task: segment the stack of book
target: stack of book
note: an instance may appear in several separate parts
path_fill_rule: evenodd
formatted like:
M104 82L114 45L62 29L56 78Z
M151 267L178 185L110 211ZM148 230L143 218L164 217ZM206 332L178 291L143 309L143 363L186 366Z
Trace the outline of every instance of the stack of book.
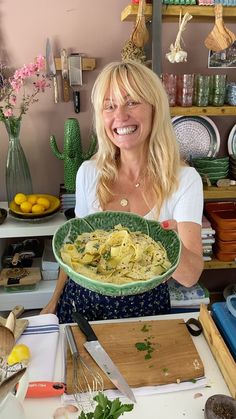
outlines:
M168 286L170 295L171 311L173 313L177 312L192 311L198 311L200 308L200 304L209 304L210 302L209 293L207 289L198 283L192 287L188 288L182 285L173 279L168 280Z
M210 221L205 217L207 216L203 215L202 222L202 231L201 238L202 236L203 253L203 257L204 261L208 261L212 260L213 252L213 251L212 247L215 242L215 231L212 227Z

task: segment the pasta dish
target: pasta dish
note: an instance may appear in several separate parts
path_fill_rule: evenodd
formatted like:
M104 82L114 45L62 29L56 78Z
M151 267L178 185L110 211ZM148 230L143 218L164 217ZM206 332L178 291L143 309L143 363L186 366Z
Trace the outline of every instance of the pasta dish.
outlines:
M109 231L101 230L97 230L90 232L86 232L78 235L74 243L64 243L60 250L63 262L69 266L75 271L89 278L108 283L121 284L142 280L147 280L164 273L171 267L171 263L168 259L166 251L162 244L153 240L150 236L140 232L132 232L127 228L119 224Z

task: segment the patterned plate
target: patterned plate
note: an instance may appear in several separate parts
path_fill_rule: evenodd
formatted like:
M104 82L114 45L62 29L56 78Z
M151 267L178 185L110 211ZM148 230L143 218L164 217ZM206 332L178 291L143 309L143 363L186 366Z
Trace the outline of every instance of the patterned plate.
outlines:
M236 156L236 123L231 130L228 139L228 151L229 155L233 155Z
M180 149L181 157L188 161L192 158L209 157L215 157L219 151L220 143L220 135L218 130L215 124L209 117L197 116L177 116L172 119L173 126L179 143Z

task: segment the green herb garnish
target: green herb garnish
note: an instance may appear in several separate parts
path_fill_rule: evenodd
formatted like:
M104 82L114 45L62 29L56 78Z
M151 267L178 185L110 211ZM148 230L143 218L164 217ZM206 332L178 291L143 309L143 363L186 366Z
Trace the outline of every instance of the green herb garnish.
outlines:
M148 332L149 331L151 326L149 325L144 324L144 325L141 330L143 332Z
M97 405L94 411L95 412L84 413L83 411L78 418L79 419L117 419L126 412L128 412L132 410L134 406L133 404L122 404L119 399L120 398L117 398L112 401L109 400L103 393L99 392L97 396L94 397L94 399L97 403Z
M145 351L147 352L145 356L143 357L147 360L152 358L152 355L151 355L154 350L154 349L150 340L149 339L153 337L149 337L148 339L144 339L144 342L137 342L135 345L136 349L139 351Z

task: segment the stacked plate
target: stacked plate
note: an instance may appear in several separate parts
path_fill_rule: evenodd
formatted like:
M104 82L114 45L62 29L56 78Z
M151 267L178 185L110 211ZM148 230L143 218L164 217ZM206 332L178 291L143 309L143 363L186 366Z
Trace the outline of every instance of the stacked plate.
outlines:
M231 155L229 159L229 164L230 174L230 178L234 180L236 180L236 155Z
M205 182L209 181L213 185L218 181L216 180L227 178L229 173L229 157L214 158L212 157L206 157L204 158L197 158L191 159L191 163L196 169L198 171L202 178Z
M217 127L213 121L208 117L204 116L178 116L171 119L176 136L179 145L181 157L185 160L189 162L192 158L211 157L215 157L218 153L220 146L220 135Z

